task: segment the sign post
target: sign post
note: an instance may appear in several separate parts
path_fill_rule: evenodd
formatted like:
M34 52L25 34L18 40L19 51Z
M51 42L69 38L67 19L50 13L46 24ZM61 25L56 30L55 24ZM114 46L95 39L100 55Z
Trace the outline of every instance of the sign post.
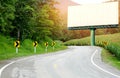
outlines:
M38 44L38 42L36 41L33 42L34 49L34 53L36 53L36 48Z
M16 47L16 55L18 52L18 47Z
M45 50L47 53L48 43L48 42L46 42L45 45L46 46Z
M53 50L56 48L54 47L56 43L53 41L52 44Z
M14 42L14 47L16 47L16 55L18 53L18 49L20 46L20 41L19 40Z
M34 53L36 53L36 47L34 47Z

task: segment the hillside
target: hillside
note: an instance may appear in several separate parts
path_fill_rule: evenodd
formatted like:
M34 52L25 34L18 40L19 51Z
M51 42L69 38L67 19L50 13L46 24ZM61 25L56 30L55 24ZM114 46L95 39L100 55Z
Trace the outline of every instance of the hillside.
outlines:
M120 33L115 33L115 34L101 35L96 35L95 39L96 37L96 45L99 45L101 41L102 42L106 42L110 44L110 43L114 43L118 44L120 41ZM67 45L90 45L90 37L84 37L86 38L76 39L70 40L64 43ZM102 43L101 42L101 44L102 44Z

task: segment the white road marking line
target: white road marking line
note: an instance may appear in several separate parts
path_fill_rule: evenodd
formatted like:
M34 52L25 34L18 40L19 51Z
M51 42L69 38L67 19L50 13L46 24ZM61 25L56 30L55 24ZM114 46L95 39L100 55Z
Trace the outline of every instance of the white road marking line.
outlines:
M16 62L14 61L12 62L7 64L0 69L0 78L1 78L2 71L10 65Z
M106 70L105 70L97 65L97 64L94 63L93 59L98 50L94 50L96 51L92 54L91 59L92 64L99 69L103 71L116 77L120 78L120 76L112 73ZM7 64L0 69L0 78L1 78L1 73L2 75L3 70L12 64L16 62L22 61L30 58L30 57L26 58L25 58L15 61L12 62ZM56 65L55 66L56 68Z
M91 59L92 64L96 67L104 72L105 72L114 76L120 78L120 76L112 73L102 68L96 64L94 63L93 59L98 50L94 50L96 51L92 54Z
M1 78L2 73L4 69L16 62L18 62L31 58L33 56L29 57L28 57L14 61L7 64L3 66L0 70L0 78Z

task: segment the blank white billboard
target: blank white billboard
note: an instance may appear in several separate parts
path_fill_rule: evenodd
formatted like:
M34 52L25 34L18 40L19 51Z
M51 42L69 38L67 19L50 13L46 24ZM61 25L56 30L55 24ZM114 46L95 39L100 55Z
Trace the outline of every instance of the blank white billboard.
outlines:
M79 27L94 26L92 27L96 26L98 26L105 25L103 26L112 25L117 25L119 21L118 20L118 12L119 14L118 9L118 2L109 2L109 3L93 4L81 5L73 6L69 6L68 9L68 27Z

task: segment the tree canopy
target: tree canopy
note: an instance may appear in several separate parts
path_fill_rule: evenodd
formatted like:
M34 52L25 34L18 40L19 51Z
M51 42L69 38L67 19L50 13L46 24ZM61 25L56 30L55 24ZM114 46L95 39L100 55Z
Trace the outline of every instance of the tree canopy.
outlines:
M81 38L87 36L89 36L90 32L89 34L88 30L70 31L67 28L67 14L63 15L60 12L55 6L59 2L55 2L58 0L0 0L0 34L7 35L5 36L10 36L17 39L22 40L29 38L30 39L39 41L48 39L49 38L53 39L54 40L58 39L64 41L75 38ZM105 29L103 30L96 30L97 34L112 33L118 32L120 30L116 29Z
M0 33L4 35L9 35L17 39L23 40L27 38L31 38L31 39L40 41L41 39L45 39L47 37L53 37L52 34L55 33L59 33L60 23L59 20L60 20L59 16L59 12L54 5L58 3L54 0L1 0L0 3Z

